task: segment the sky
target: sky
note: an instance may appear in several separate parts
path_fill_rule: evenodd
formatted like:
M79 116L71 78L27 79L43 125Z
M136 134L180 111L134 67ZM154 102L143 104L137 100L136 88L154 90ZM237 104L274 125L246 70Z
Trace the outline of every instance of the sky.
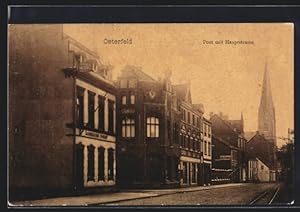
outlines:
M258 109L260 101L263 75L267 63L270 78L273 100L275 108L277 137L287 137L288 128L294 129L294 34L294 26L290 23L265 23L231 24L227 23L211 24L174 24L70 24L64 25L64 32L80 42L92 50L97 52L102 62L113 66L113 79L118 76L121 69L128 65L139 66L145 72L154 78L163 77L165 70L172 70L172 83L179 84L191 81L191 93L193 103L203 103L206 117L212 112L216 113L221 112L231 119L239 119L243 112L245 131L256 131L258 126ZM121 39L132 39L132 44L107 44L106 40L119 40ZM225 40L236 41L247 41L247 44L225 44ZM277 139L278 146L282 145L284 141ZM216 43L223 40L223 44Z

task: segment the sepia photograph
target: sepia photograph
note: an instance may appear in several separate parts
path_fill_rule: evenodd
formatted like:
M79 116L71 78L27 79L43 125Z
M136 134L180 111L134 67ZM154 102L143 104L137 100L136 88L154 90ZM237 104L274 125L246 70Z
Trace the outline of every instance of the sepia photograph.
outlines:
M8 160L8 207L75 206L87 207L170 206L292 206L295 200L294 107L294 23L106 23L74 24L8 24Z

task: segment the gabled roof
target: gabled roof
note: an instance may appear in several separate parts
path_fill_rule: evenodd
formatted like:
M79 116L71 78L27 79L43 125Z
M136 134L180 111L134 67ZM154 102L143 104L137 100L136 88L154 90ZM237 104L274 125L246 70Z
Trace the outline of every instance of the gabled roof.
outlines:
M173 88L176 93L176 94L181 101L185 101L191 103L192 105L191 93L190 88L190 84L188 83L184 83L186 84L173 85Z
M254 131L246 131L248 132L244 132L244 136L247 141L248 142L251 138L252 140L252 136L253 138L256 134L256 132Z
M234 132L234 130L230 124L231 123L229 123L221 118L219 115L215 114L211 116L210 121L213 122L212 120L214 117L220 120L221 120L222 123L224 123L224 125L228 127L233 133L238 134L235 130Z
M130 65L126 65L121 71L120 79L121 78L137 78L138 80L147 81L155 81L155 82L157 81L150 76L144 72L142 71L141 67L132 66Z
M242 120L224 120L226 121L231 125L233 129L236 129L238 133L242 133L243 129L243 125Z
M228 142L222 139L221 138L214 135L212 135L212 139L213 137L214 139L219 141L220 142L224 144L232 149L239 150L238 148L232 145Z

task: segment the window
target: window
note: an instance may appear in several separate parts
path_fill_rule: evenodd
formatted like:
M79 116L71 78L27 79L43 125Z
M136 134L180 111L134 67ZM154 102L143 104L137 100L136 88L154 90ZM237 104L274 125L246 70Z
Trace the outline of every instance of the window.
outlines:
M113 180L114 178L114 166L113 168L114 160L114 151L111 147L108 151L108 180Z
M95 112L95 93L89 91L88 94L88 126L89 128L94 129Z
M120 82L120 88L127 88L127 80L125 79L121 79Z
M114 133L114 128L113 130L114 126L114 102L110 100L108 102L108 132L110 133Z
M158 138L159 136L159 119L155 117L147 117L147 137L154 137Z
M182 133L180 137L181 138L180 141L181 147L184 147L184 135Z
M207 136L207 126L208 125L204 124L204 135Z
M99 147L98 150L98 178L99 182L100 180L104 180L104 153L105 149L103 147Z
M122 137L135 137L135 121L134 119L130 119L126 118L122 120Z
M192 118L192 124L195 125L195 115L193 113Z
M187 120L188 118L187 122L190 123L190 112L187 112Z
M208 124L207 126L208 130L208 137L211 137L211 128Z
M77 86L77 98L76 102L77 106L77 124L80 128L81 127L83 126L84 118L83 120L84 114L84 89L82 88Z
M264 168L263 164L262 166L261 164L261 170L265 169Z
M88 174L88 181L94 181L94 153L95 147L92 145L90 145L86 148L88 148L88 171L87 176Z
M183 120L186 121L186 112L183 108Z
M211 144L212 143L208 142L208 156L212 155L211 154Z
M104 131L104 122L105 118L104 116L105 102L105 98L103 96L99 96L98 99L98 127L99 131Z
M207 143L208 142L204 141L204 155L207 155Z
M133 95L130 95L130 104L135 104L135 95L131 94Z
M137 81L135 80L129 80L129 86L127 87L132 88L136 88L137 84Z
M127 97L125 95L121 97L122 105L126 105L127 103Z

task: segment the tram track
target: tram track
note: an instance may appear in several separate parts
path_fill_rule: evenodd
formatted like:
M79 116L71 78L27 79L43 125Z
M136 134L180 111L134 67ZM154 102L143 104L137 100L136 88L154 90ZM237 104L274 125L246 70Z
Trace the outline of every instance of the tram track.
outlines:
M271 205L276 197L281 187L281 184L277 184L271 188L268 189L261 193L253 199L250 201L249 205Z

